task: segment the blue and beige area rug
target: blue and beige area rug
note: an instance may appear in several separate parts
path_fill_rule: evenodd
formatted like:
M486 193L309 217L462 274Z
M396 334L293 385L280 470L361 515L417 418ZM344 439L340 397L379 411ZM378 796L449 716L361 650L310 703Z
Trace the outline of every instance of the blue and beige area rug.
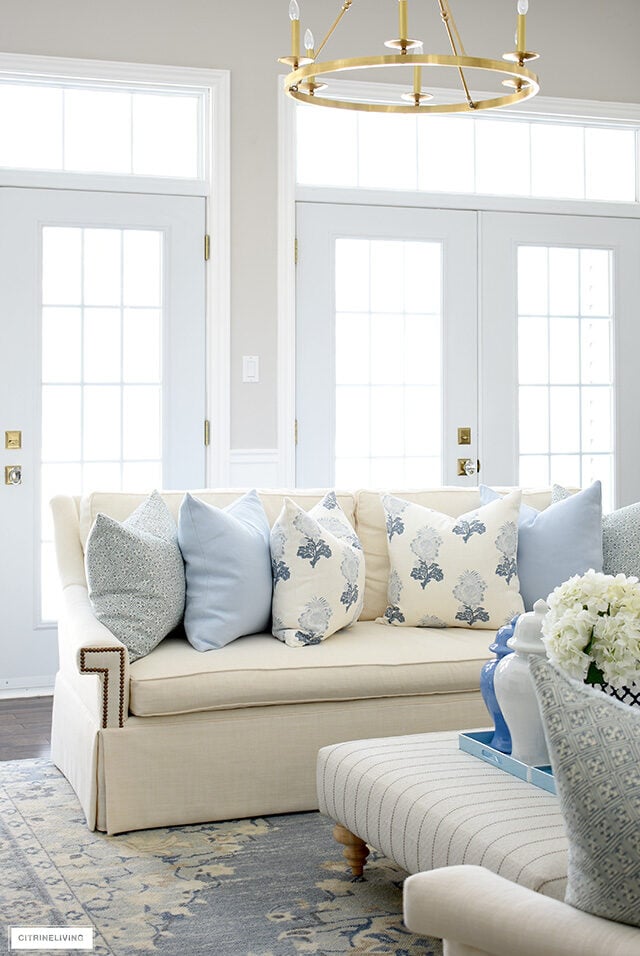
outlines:
M441 942L411 934L402 922L402 882L406 874L378 855L368 860L365 881L352 883L338 845L332 839L332 823L315 812L134 832L113 837L89 832L72 790L62 775L46 759L0 763L0 896L4 926L94 926L94 953L103 956L291 956L298 954L387 954L391 956L442 956Z

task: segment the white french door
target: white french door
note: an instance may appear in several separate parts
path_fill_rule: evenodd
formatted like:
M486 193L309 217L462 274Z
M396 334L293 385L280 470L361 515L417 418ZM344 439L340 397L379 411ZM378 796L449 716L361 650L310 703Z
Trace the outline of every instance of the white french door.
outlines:
M205 280L202 248L205 225L205 199L56 190L0 189L0 353L3 357L0 396L3 480L0 498L0 523L4 538L0 561L2 601L0 688L20 689L22 675L29 675L29 684L46 686L56 669L55 620L57 583L48 500L57 493L78 494L92 490L149 490L153 488L200 487L205 484L203 421L205 414Z
M458 476L457 458L477 459L477 333L476 216L473 212L301 203L297 207L298 262L297 281L296 413L297 427L296 483L301 486L402 487L475 482L474 477ZM471 444L458 446L458 427L470 429Z
M614 218L301 203L298 207L297 338L297 482L302 485L400 487L483 482L498 485L547 486L553 482L582 487L599 477L606 509L640 499L640 443L638 434L640 327L636 316L640 293L640 221ZM481 462L481 472L470 477L459 475L459 459ZM458 445L458 427L471 428L471 445Z
M554 482L581 487L599 478L603 485L603 505L608 510L640 499L640 461L638 419L640 392L637 357L640 353L640 324L636 318L640 293L640 221L600 217L499 213L483 213L480 217L481 284L481 419L483 475L488 483L544 485Z

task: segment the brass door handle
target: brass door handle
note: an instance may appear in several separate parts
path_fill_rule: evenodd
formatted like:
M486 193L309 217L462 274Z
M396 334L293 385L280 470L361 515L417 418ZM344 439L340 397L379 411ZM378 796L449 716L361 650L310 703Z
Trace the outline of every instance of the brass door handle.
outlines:
M471 476L479 472L481 467L479 460L474 461L473 459L465 458L459 458L457 461L457 476Z
M5 468L5 485L18 485L22 483L22 465L7 465Z

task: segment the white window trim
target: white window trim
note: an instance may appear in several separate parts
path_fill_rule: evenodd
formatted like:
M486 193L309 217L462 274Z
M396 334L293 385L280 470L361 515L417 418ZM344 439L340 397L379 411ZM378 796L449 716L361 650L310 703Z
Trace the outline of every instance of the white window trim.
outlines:
M208 484L227 485L230 468L230 174L230 71L133 63L0 53L0 76L52 80L76 79L157 89L193 89L205 91L205 114L202 138L204 149L203 178L198 180L170 179L140 176L123 176L23 170L0 170L0 186L31 188L73 189L202 196L206 203L206 228L211 237L211 256L206 273L206 406L202 417L210 420L211 443L206 454L206 476Z
M295 287L295 209L297 201L418 206L426 208L450 208L483 211L514 211L592 216L614 216L620 218L640 218L640 203L621 203L482 196L475 194L457 194L297 186L295 179L296 155L295 124L295 102L283 92L283 77L279 75L278 154L278 330L277 334L278 388L277 400L278 470L280 484L291 487L295 485L295 364L296 342ZM516 110L490 110L490 118L556 121L561 118L587 124L622 126L640 126L640 105L537 96ZM342 81L333 87L344 96L378 99L384 96L397 103L399 87L393 84L353 83Z

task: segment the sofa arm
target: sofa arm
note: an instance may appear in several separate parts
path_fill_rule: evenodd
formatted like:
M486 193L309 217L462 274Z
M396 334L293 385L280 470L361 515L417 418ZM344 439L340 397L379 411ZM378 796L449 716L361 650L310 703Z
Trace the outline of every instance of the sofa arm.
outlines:
M407 878L404 885L404 916L407 927L414 932L435 936L451 942L449 952L478 952L498 956L574 956L636 956L640 951L640 929L592 916L558 900L547 897L505 879L480 866L454 866L416 874Z
M80 585L71 585L63 590L63 602L58 629L60 668L65 677L93 715L97 725L103 728L118 728L124 726L128 714L129 694L129 661L127 648L94 616L88 596L87 587Z

